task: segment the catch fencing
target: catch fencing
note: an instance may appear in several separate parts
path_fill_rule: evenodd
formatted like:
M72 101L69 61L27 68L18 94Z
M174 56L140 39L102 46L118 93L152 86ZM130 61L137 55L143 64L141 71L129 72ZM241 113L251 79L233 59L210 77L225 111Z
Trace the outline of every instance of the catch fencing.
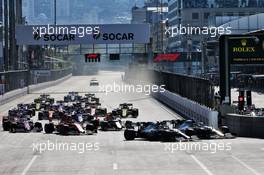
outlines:
M54 81L61 78L71 74L72 73L72 69L73 68L69 67L68 68L52 70L31 70L30 72L27 70L18 70L12 71L0 72L0 95L2 95L8 92L26 87L29 85L37 84L46 82L50 81ZM36 72L41 72L43 73L44 71L49 73L47 74L39 74Z
M213 108L214 102L214 88L212 83L207 79L191 76L166 72L157 71L139 67L133 67L129 66L131 67L126 71L125 75L127 79L146 81L160 86L161 85L165 85L165 89L169 91L196 102L202 105L206 106L210 108Z

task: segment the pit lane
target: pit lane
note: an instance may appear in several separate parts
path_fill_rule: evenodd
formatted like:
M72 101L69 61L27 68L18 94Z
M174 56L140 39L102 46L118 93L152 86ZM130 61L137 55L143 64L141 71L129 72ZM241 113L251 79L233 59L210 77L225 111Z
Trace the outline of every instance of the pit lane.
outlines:
M260 139L239 138L232 140L207 140L200 142L213 143L231 143L232 147L232 151L219 151L213 154L208 151L177 151L173 152L165 151L165 143L144 141L140 140L132 141L124 141L123 132L100 132L96 135L88 136L61 136L53 134L51 135L40 133L14 133L4 132L0 130L0 175L11 174L17 175L26 174L32 175L39 174L43 175L48 174L86 174L134 174L179 174L186 175L201 174L213 175L228 174L255 175L264 174L264 168L263 164L264 156L264 141ZM97 76L85 76L73 77L58 85L35 92L17 99L0 107L0 111L1 115L6 113L10 108L14 107L19 103L29 103L41 93L50 93L56 100L62 99L65 94L70 91L89 92L94 91L98 91L98 87L90 87L89 82L91 78L96 77L101 86L114 83L121 83L121 72L100 72ZM132 102L136 108L139 108L139 117L134 121L151 121L173 119L181 117L151 97L136 93L113 93L106 95L103 93L96 93L96 96L100 97L102 104L110 110L118 106L119 103L128 102ZM77 142L93 143L98 142L100 145L100 149L96 151L87 151L81 154L75 151L46 151L40 154L32 149L32 144L38 142L46 142L48 140L55 143L56 141L66 143Z

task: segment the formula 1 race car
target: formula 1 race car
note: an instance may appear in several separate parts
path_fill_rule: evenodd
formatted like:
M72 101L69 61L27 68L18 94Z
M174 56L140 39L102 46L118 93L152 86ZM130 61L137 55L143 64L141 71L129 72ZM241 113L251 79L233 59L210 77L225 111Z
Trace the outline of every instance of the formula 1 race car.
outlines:
M86 112L94 116L98 117L102 117L106 116L107 112L107 109L105 108L100 107L100 106L95 105L91 105L85 109Z
M175 129L169 127L168 122L155 122L157 123L151 122L142 122L132 123L131 121L127 121L125 125L126 126L126 130L124 132L124 136L126 140L133 140L136 138L143 138L147 140L154 141L172 141L187 140L191 140L191 137L190 137L179 130ZM172 124L177 121L171 121L171 125Z
M34 99L35 109L37 110L41 110L39 109L45 108L46 105L49 105L54 103L55 102L54 98L51 98L50 95L45 94L41 94L43 95L40 95L40 97L36 99Z
M65 104L59 102L58 104L58 102L55 104L53 104L48 107L45 108L38 112L38 120L48 120L52 118L53 119L60 119L61 115L62 116L61 112L62 113L66 111L62 111L67 107L63 105Z
M9 113L23 113L25 115L29 115L31 117L35 116L36 110L35 111L35 106L32 102L32 104L19 104L17 105L17 109L9 110Z
M85 105L85 106L94 105L102 105L100 103L100 99L96 97L95 98L95 94L85 94L85 97L82 98L81 102L86 104Z
M134 118L137 118L139 113L137 108L133 108L133 104L123 103L124 104L120 104L119 107L119 108L113 110L112 113L115 116L121 116L123 118L130 117L130 116Z
M64 102L73 102L80 101L81 100L81 96L77 94L79 93L77 92L69 92L67 96L64 96Z
M214 127L207 126L202 123L197 123L192 120L187 120L177 127L180 131L184 132L186 135L191 136L196 136L200 139L230 139L235 138L235 135L231 133L230 132L227 126L222 126L218 129L212 128Z
M63 116L60 122L56 125L52 122L45 124L44 129L45 133L50 134L54 132L56 132L61 135L73 135L88 134L92 134L97 133L98 123L98 121L94 120L86 121L86 122L74 120L74 117L68 115L64 115L66 116Z
M90 80L90 86L99 86L99 81L95 79L91 79L93 80Z
M100 123L100 129L103 131L119 131L123 129L122 123L120 119L118 117L114 116L113 115L112 113L108 113L102 122L101 120Z
M4 116L2 122L3 130L5 131L9 131L13 133L18 132L28 132L33 131L38 132L42 132L43 128L41 123L39 122L33 123L28 116Z

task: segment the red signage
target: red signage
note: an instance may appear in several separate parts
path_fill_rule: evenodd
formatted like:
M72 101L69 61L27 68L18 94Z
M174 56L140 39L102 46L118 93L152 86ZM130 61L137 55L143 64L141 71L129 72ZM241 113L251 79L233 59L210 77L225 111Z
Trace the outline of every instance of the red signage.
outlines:
M173 62L178 60L180 59L180 55L179 53L176 53L172 54L159 54L154 58L154 62L169 61Z
M96 59L100 58L100 54L85 54L85 58L90 59Z

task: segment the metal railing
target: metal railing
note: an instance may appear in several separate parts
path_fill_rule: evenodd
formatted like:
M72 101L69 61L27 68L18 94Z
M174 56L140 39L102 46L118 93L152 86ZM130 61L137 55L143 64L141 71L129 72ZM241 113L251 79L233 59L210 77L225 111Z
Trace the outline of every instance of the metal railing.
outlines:
M1 92L1 94L7 92L17 89L25 87L27 84L27 79L26 79L28 72L27 70L14 70L16 71L12 71L0 72L1 86L4 87L3 91L5 92ZM2 89L0 90L2 91Z
M41 83L51 81L53 81L66 76L72 73L72 66L67 68L52 70L31 70L30 72L27 70L16 70L12 71L0 72L0 95L7 92L17 89L23 88L28 86L29 85ZM45 71L49 73L45 75L37 74L38 71Z
M208 107L213 108L214 98L214 90L213 86L208 79L204 79L199 77L195 77L186 75L176 74L168 72L162 72L148 69L144 68L134 67L129 67L131 68L126 71L126 75L125 73L126 78L131 79L147 81L153 84L161 85L165 85L165 89L171 92L177 93L178 94L183 97L185 97L198 103L204 105Z

